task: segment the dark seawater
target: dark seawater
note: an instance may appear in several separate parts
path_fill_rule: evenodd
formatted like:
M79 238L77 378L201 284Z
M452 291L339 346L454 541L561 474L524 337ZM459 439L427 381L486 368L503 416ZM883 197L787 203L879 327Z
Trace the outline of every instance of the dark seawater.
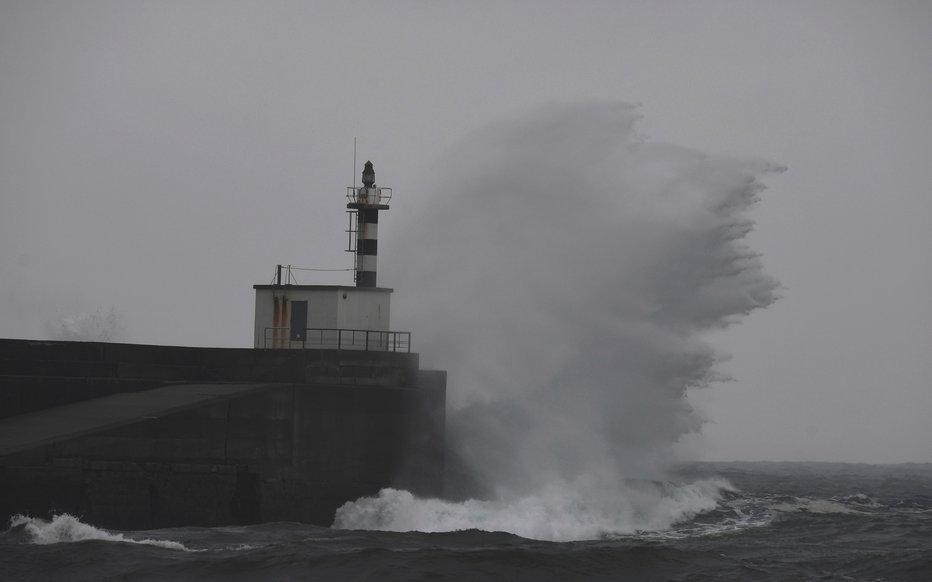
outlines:
M49 520L22 517L0 535L0 580L458 580L932 580L932 464L889 465L786 463L701 463L682 468L684 478L724 477L738 490L724 493L717 507L663 531L607 536L592 541L554 542L530 540L510 534L474 530L438 533L333 530L294 523L275 523L244 527L162 529L142 532L121 532L100 529L65 515Z

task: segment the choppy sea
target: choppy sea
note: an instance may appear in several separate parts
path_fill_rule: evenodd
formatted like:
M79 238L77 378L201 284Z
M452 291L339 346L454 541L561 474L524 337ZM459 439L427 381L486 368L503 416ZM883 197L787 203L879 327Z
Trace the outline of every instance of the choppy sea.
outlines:
M269 523L246 527L180 528L139 531L106 530L70 515L16 516L0 535L0 580L263 580L733 580L932 581L932 464L875 465L806 463L699 463L680 468L682 479L722 479L725 484L716 495L716 502L665 528L653 531L618 532L604 531L595 539L561 542L530 539L510 533L472 529L431 533L324 528L295 523Z

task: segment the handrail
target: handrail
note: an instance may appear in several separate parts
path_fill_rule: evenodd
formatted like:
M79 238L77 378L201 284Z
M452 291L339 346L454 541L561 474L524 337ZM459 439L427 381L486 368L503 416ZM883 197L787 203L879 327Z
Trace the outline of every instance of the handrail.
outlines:
M352 203L370 205L386 205L391 201L393 192L391 187L387 187L373 186L372 188L358 187L360 188L347 187L347 199Z
M263 348L304 349L326 349L372 351L410 352L411 344L411 332L328 328L306 328L303 334L295 334L290 327L265 327L264 331Z

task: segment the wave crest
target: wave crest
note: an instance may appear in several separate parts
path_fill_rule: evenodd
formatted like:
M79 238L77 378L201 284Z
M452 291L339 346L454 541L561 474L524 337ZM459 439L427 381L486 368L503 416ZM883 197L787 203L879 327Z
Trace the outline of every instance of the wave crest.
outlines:
M121 533L111 533L80 521L76 516L65 513L55 516L49 521L19 514L12 517L10 521L10 528L22 528L29 536L32 543L43 545L48 544L77 542L91 540L156 546L173 550L192 551L182 544L174 541L150 539L137 540L129 538Z

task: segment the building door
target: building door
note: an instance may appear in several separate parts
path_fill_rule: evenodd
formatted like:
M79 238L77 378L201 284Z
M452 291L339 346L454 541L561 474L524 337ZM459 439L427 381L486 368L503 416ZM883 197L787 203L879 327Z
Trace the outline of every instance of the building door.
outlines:
M291 307L290 330L290 340L304 342L306 338L308 315L308 301L291 301Z

